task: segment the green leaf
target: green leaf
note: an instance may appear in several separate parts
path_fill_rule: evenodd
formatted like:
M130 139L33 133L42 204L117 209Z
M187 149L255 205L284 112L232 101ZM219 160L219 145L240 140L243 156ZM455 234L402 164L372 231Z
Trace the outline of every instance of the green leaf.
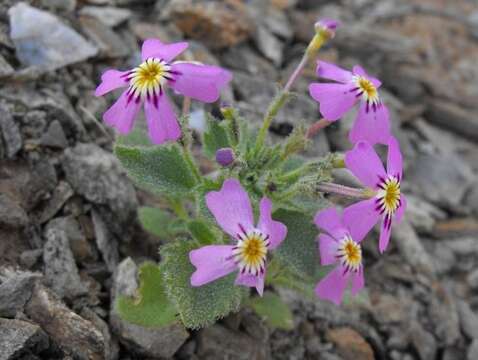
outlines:
M190 280L192 274L195 270L189 259L189 252L196 247L193 242L183 241L173 243L167 244L161 248L160 252L163 259L162 264L166 289L168 296L174 303L180 314L181 319L186 327L196 329L210 324L232 312L238 311L242 300L248 294L248 290L244 287L234 285L236 274L233 273L210 283L199 287L191 287Z
M227 147L231 147L227 131L225 127L225 123L219 121L208 115L207 118L207 129L204 134L203 141L203 146L205 154L209 157L214 158L215 154L218 149Z
M118 298L115 305L118 313L125 320L131 323L146 327L161 327L170 325L177 321L177 311L174 306L168 299L165 292L163 277L161 273L161 269L154 263L149 262L143 264L139 270L139 274L140 286L138 290L137 298L133 298L122 296Z
M218 237L221 235L216 231L214 231L214 227L204 221L196 219L189 222L188 225L188 229L191 234L200 244L204 245L208 245L218 243Z
M173 144L156 147L143 148L141 147L131 147L119 145L115 146L115 153L127 171L130 177L141 187L156 193L165 193L171 196L184 196L191 192L196 184L195 178L178 145Z
M319 263L317 245L315 240L318 234L318 230L313 223L311 215L301 212L283 209L279 209L273 213L273 219L283 223L288 227L287 237L279 247L275 253L281 262L290 266L298 273L305 276L314 276L316 272Z
M146 131L137 126L129 134L122 136L118 136L116 141L116 145L135 146L151 147L152 145L151 140L150 140Z
M144 229L157 236L163 239L167 239L173 236L173 234L170 229L171 222L175 220L173 216L168 212L164 210L159 208L147 207L140 207L138 213L139 219Z
M277 294L271 292L267 292L261 297L254 297L250 303L252 307L258 315L262 317L270 327L288 330L293 329L293 315L287 304L285 304Z

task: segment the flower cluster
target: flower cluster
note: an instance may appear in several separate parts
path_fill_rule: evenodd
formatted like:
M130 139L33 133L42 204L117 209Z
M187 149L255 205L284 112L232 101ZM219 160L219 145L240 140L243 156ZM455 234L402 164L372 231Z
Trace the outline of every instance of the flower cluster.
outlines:
M314 130L295 131L284 146L265 147L265 137L275 115L286 102L292 85L308 61L316 58L316 54L322 45L334 37L339 24L333 20L323 20L315 24L316 33L297 68L285 86L268 108L257 137L251 136L247 126L231 107L223 107L224 122L213 121L214 133L205 135L203 141L209 157L214 157L219 167L215 176L204 176L194 161L186 135L180 145L174 144L188 128L181 126L166 92L167 87L186 97L208 103L218 101L221 91L233 78L227 70L194 62L172 61L189 46L185 42L165 44L155 39L146 40L142 47L142 64L129 71L108 70L102 76L96 95L101 96L119 88L126 88L114 104L104 113L103 120L123 134L129 133L140 108L144 106L149 136L153 144L173 143L168 146L138 149L123 149L124 165L131 168L132 177L142 175L147 186L158 183L181 223L195 241L186 251L187 284L181 284L181 289L197 289L237 271L234 284L256 289L262 297L265 285L284 265L280 259L269 269L271 276L266 276L274 252L284 241L287 245L280 250L279 257L295 238L287 221L275 214L274 210L300 209L312 231L309 254L316 254L317 241L321 266L336 266L316 284L315 292L318 297L340 304L350 281L353 296L364 287L363 255L361 243L376 224L380 222L379 250L381 254L388 248L392 224L401 221L407 203L401 191L403 163L398 141L391 135L389 112L378 92L382 83L357 65L350 71L323 61L317 61L317 75L332 82L312 83L309 88L311 97L317 101L322 118ZM357 104L357 115L349 136L353 148L342 155L333 155L335 160L309 162L291 170L285 164L289 154L301 151L312 133L343 117ZM311 208L293 202L309 188L323 192L334 192L360 200L340 211L333 207L318 212L313 220ZM356 189L322 181L330 178L332 168L346 166L364 187ZM385 167L373 146L385 146L389 149ZM203 226L204 233L197 240L190 215ZM220 236L209 230L214 221L222 230ZM327 176L318 176L315 172L328 170ZM161 156L158 167L153 154ZM181 182L179 189L173 187L175 181ZM313 223L321 231L315 240L316 230ZM173 162L170 167L163 165L168 161ZM210 316L215 320L219 313ZM155 174L148 173L152 167Z

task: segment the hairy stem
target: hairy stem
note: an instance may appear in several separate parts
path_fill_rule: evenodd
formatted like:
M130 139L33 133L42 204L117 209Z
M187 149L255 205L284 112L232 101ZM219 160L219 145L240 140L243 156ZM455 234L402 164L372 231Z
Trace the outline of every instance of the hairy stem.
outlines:
M317 190L321 192L328 193L333 193L348 197L363 199L371 198L369 194L366 189L361 189L353 188L338 184L332 183L324 182L317 185Z
M323 118L311 125L307 131L307 138L311 139L317 135L321 130L333 123L329 121L324 118Z

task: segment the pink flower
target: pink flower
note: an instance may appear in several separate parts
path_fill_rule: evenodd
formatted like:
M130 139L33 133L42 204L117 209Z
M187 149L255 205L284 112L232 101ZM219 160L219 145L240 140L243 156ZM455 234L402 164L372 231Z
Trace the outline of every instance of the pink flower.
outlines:
M259 294L263 294L267 255L268 251L276 248L286 238L287 230L286 225L271 219L272 202L264 196L260 203L260 214L258 224L254 226L253 212L249 197L237 179L228 179L224 183L220 191L209 192L206 196L206 204L218 223L225 232L235 239L235 245L209 245L191 251L189 255L191 263L197 268L191 277L191 286L199 286L209 283L239 269L235 284L256 288Z
M400 191L400 184L402 177L402 156L400 152L398 141L394 137L390 137L388 144L387 172L384 168L380 159L370 144L366 142L358 142L352 150L347 152L345 156L345 163L347 168L366 186L372 189L375 195L371 198L354 204L346 208L343 215L344 221L352 226L351 234L354 239L362 239L381 218L382 220L379 247L381 254L385 251L389 243L392 221L400 222L406 208L406 199Z
M320 34L325 38L332 38L335 36L335 32L337 28L340 24L339 22L333 19L331 19L326 18L318 21L314 24L315 30L316 32Z
M327 234L323 233L319 235L319 248L322 266L338 264L331 272L318 283L315 289L316 295L320 298L329 300L338 305L342 302L343 294L349 282L352 281L352 294L355 295L364 287L364 278L362 260L362 252L360 243L363 238L352 238L352 234L358 222L349 222L339 214L335 208L329 208L317 213L314 220L317 227L323 229Z
M358 113L354 125L348 137L353 144L359 141L367 141L373 145L377 143L387 144L390 134L390 130L389 113L387 107L381 102L378 92L381 82L377 79L367 75L363 68L357 65L354 67L352 72L345 70L327 62L319 61L317 71L318 76L335 81L334 83L314 83L309 86L309 91L311 96L320 103L320 110L325 119L331 121L335 121L339 119L355 105L359 101L360 103Z
M188 47L188 43L184 42L165 44L156 39L148 39L142 45L142 63L137 67L128 71L109 70L102 74L102 83L96 88L95 96L101 96L117 88L128 87L119 98L103 115L103 120L109 125L115 127L122 135L131 132L135 118L143 103L150 139L156 144L161 144L169 140L175 141L181 136L181 132L176 115L165 91L168 86L185 96L207 103L216 101L219 97L220 91L232 78L229 72L219 67L203 65L198 63L175 61L171 61Z

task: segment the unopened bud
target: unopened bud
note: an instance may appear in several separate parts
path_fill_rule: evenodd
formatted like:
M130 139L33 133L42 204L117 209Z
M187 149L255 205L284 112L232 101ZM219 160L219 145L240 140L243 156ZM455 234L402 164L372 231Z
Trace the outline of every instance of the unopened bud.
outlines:
M221 166L226 167L230 165L234 162L235 158L233 150L230 148L222 148L218 150L217 150L215 155L217 163L219 163Z
M327 40L334 37L335 36L335 32L338 26L340 25L338 21L331 19L324 19L317 21L314 25L316 33L324 39L322 40Z
M220 106L220 110L224 118L229 119L227 118L232 118L234 115L234 109L229 103L223 102Z

